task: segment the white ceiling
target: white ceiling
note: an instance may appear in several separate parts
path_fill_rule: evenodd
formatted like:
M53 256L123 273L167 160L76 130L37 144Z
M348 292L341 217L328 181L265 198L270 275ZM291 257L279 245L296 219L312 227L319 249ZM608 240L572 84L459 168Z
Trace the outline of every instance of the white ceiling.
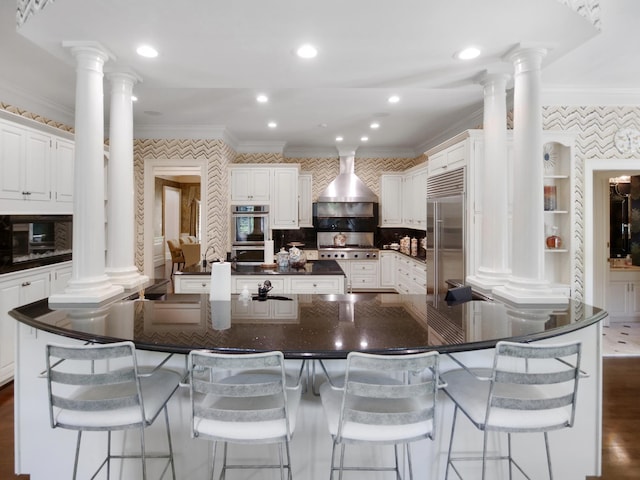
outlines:
M0 100L73 125L75 71L72 56L62 46L63 41L97 41L115 57L106 63L105 71L131 70L143 79L135 88L134 125L136 138L219 138L221 134L239 151L284 151L289 156L314 151L335 152L335 135L343 135L347 144L373 152L412 156L481 120L482 88L475 80L482 71L513 70L501 57L518 44L540 44L550 48L543 67L543 102L567 104L640 104L640 59L638 55L640 4L637 0L600 0L601 31L556 0L411 0L376 2L369 0L236 0L56 0L35 14L16 32L14 1L0 1ZM466 63L454 59L452 54L471 43L483 49L482 57ZM317 45L320 54L313 60L300 60L292 52L303 41ZM161 53L156 59L142 59L134 51L140 43L152 43ZM267 104L257 104L255 94L264 92L271 98ZM391 106L386 100L390 94L398 94L402 101ZM105 83L105 104L107 129L109 94ZM368 129L373 119L382 125L376 131ZM279 123L276 129L266 128L269 120ZM358 139L364 134L371 139L365 144Z

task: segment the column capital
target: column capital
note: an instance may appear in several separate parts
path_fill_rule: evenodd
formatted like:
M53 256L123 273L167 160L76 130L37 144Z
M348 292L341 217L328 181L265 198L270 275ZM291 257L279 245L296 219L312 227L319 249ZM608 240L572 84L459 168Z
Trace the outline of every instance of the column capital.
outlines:
M477 75L473 80L484 87L491 86L496 86L500 84L504 85L503 89L506 89L506 84L510 81L512 76L509 73L500 71L494 71L484 70Z
M130 70L120 70L116 71L110 71L105 73L105 75L110 82L114 83L118 82L123 83L134 85L137 83L142 83L142 78L136 73Z
M69 49L72 55L77 58L78 56L87 54L92 55L104 63L110 59L115 61L116 57L111 52L98 42L94 41L63 41L62 46Z
M546 56L550 48L547 46L540 44L521 44L516 45L503 56L503 60L514 64L516 74L527 71L536 70L540 69L542 63L542 59Z

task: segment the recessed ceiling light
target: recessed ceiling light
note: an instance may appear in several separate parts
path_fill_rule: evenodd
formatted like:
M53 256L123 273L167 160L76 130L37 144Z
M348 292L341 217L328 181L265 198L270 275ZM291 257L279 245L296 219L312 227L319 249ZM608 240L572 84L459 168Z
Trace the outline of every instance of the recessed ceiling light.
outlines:
M132 95L131 100L134 102L138 101L138 97Z
M374 122L370 124L370 128L373 129L378 129L380 126L380 124L376 122Z
M277 127L277 123L273 121L272 121L267 124L269 128L275 128Z
M342 142L344 138L342 136L338 136L335 138L336 142Z
M363 136L359 139L363 142L366 142L370 139L366 136Z
M268 101L268 96L264 94L260 94L256 96L256 101L260 103L267 103Z
M388 100L389 103L398 103L400 101L400 97L397 95L393 95L389 97Z
M479 48L475 47L469 47L460 51L455 54L455 58L462 60L470 60L476 58L480 55L481 52Z
M158 51L152 47L148 45L142 45L137 48L136 51L139 55L148 58L154 58L158 56Z
M303 58L308 59L316 57L318 52L316 48L312 45L308 44L304 44L299 47L296 51L296 53L299 57Z

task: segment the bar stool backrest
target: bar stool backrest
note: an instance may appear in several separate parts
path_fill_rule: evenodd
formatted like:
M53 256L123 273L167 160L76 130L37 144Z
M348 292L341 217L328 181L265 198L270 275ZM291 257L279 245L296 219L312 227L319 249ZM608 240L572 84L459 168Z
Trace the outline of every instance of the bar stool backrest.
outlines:
M352 352L348 355L345 380L345 387L338 428L337 441L349 440L342 437L350 422L368 425L403 426L422 423L425 427L411 438L405 438L404 441L411 441L423 438L432 438L435 431L435 408L439 377L438 369L439 357L437 352L432 352L409 355L378 355L356 352ZM363 371L381 375L362 375ZM396 378L398 382L389 382L387 378ZM389 401L393 401L393 405L390 409Z
M547 431L572 426L574 421L580 371L581 346L579 342L549 345L536 345L508 342L499 342L496 346L496 351L485 424L487 429L515 432ZM522 411L521 422L514 422L513 415L509 415L509 425L501 423L504 413L512 413L518 410Z
M101 425L81 424L80 417L71 413L89 412L95 414L102 412L112 412L116 415L117 410L136 406L140 408L140 415L133 424L129 421L121 426L125 427L143 424L145 419L141 388L138 378L137 364L135 360L135 345L131 342L119 342L115 344L108 344L76 347L49 344L46 348L47 378L51 427L89 430L102 430ZM78 395L78 391L84 387L92 394ZM115 424L111 423L109 428L113 429ZM65 410L67 414L62 415Z
M191 403L192 409L191 428L193 437L202 436L216 440L227 440L224 436L204 435L196 428L200 420L213 420L223 422L259 422L278 421L284 424L284 434L280 440L290 440L292 433L289 423L286 389L286 381L283 353L277 351L254 354L219 354L197 351L192 351L189 357ZM208 395L211 401L201 401ZM252 438L245 438L244 441L250 442ZM246 399L252 399L249 406Z

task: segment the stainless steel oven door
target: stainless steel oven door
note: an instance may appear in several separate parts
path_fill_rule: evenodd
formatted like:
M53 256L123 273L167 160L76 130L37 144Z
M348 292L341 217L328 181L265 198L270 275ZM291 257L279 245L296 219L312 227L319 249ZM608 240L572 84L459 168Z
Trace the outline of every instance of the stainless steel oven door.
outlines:
M264 252L265 254L264 246L232 246L232 252L231 257L238 263L246 265L260 265L264 264Z
M263 245L268 238L269 232L268 213L261 211L257 212L247 211L238 211L235 205L231 215L232 221L232 245Z

